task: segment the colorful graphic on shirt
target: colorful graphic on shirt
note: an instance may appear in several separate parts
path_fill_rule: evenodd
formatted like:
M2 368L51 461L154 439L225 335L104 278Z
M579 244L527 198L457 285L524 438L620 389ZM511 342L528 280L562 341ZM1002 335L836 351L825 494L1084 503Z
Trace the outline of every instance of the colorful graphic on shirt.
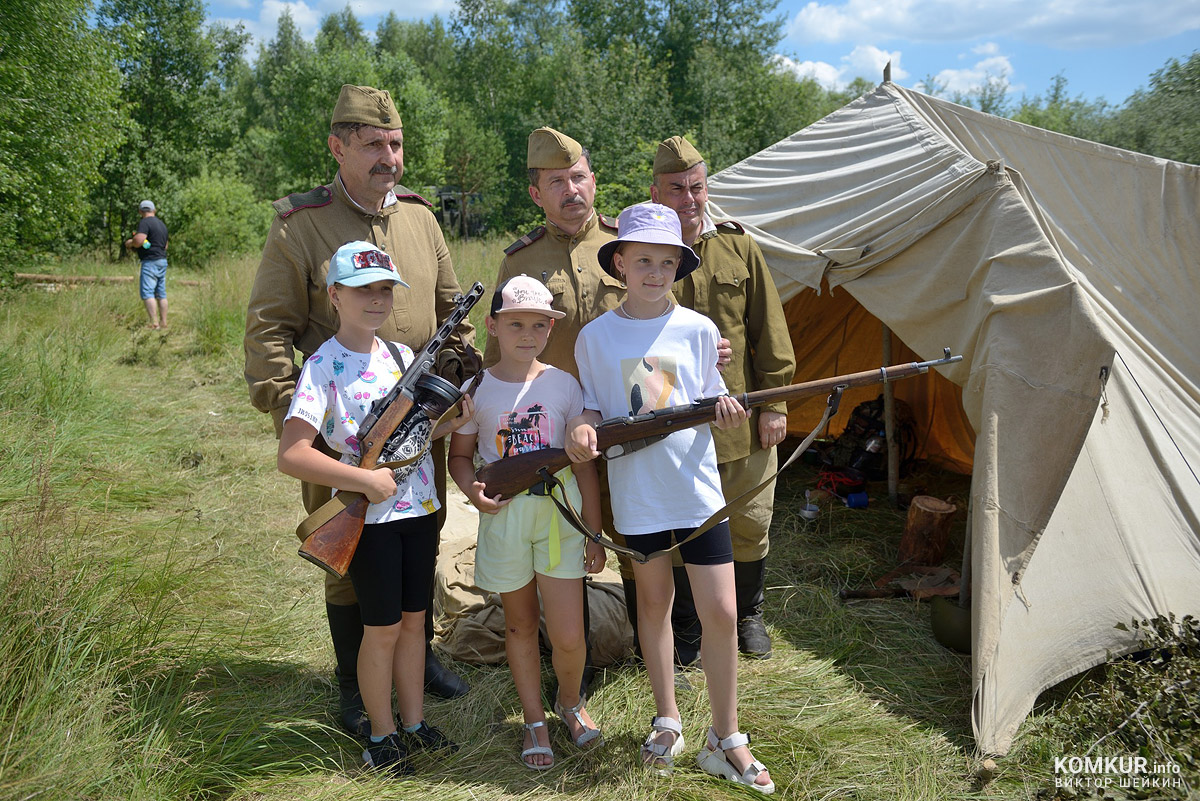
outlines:
M630 414L635 415L663 408L668 405L677 381L677 361L672 358L647 356L642 358L621 360L621 369L628 395Z
M553 434L553 421L542 404L534 404L523 410L515 410L499 417L496 435L496 449L502 458L550 447Z
M344 363L336 359L334 359L332 363L334 375L336 376L341 374L344 371L345 367Z
M378 379L377 375L371 371L359 371L359 377L364 383L371 384L375 383Z

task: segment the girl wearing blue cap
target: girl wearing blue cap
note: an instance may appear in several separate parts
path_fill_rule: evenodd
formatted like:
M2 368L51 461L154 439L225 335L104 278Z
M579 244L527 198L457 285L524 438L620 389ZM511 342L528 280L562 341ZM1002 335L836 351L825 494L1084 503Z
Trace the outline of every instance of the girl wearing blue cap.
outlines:
M719 395L713 425L733 429L748 420L748 412L729 396L716 366L719 333L710 319L672 302L671 285L700 265L698 256L682 242L678 214L657 202L628 206L620 215L618 239L599 248L599 265L628 286L623 304L584 326L576 341L575 354L584 395L584 413L571 421L567 452L576 462L597 458L595 425L605 418L627 416ZM725 505L710 429L703 426L674 432L662 440L607 464L614 523L630 548L649 554L681 541ZM736 608L732 548L727 522L722 522L679 548L689 576L703 632L701 656L713 719L697 761L703 770L767 794L775 791L765 767L748 751L749 738L738 730ZM639 637L657 708L641 754L645 764L659 772L669 772L685 745L673 680L671 609L674 590L670 557L661 556L634 565Z
M278 449L278 467L282 472L308 482L363 494L370 501L361 537L348 571L361 608L364 630L358 664L358 681L372 732L363 755L365 765L401 775L412 772L407 757L411 750L457 748L443 733L423 720L424 620L434 572L437 542L436 512L439 507L433 482L433 461L428 451L418 461L394 471L358 468L358 427L374 401L387 395L416 356L406 345L381 341L375 333L392 312L394 286L406 286L388 255L369 242L357 241L339 247L330 262L326 288L339 317L339 330L304 363L285 422ZM472 415L471 399L463 398L463 414L432 432L431 439L446 435ZM336 459L313 446L318 432L341 459ZM397 729L391 701L394 684L404 734Z

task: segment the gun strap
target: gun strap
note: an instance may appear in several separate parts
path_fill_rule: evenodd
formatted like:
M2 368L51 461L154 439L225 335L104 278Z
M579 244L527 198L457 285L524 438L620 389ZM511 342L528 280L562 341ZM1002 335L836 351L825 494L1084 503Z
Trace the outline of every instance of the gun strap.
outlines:
M781 466L769 477L757 486L743 493L716 512L686 537L668 548L653 552L647 555L626 546L618 545L600 532L592 533L563 492L561 503L551 490L550 496L570 524L586 537L615 552L623 554L640 563L645 563L654 558L668 554L703 534L744 506L771 484L783 470L791 466L810 446L832 416L836 414L845 385L837 385L827 400L827 405L821 420ZM544 467L537 472L548 485L561 488L561 483Z

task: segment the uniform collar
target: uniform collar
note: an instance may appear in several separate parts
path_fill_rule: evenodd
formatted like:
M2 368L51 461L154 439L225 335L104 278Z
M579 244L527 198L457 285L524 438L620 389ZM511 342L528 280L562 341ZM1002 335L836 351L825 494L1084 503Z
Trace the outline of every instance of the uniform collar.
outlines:
M364 208L350 195L346 189L339 170L336 175L335 186L340 189L340 193L351 206L363 213L374 217L378 212ZM393 190L389 190L384 198L381 211L398 202L397 197Z
M702 215L702 223L700 231L696 239L697 241L708 238L717 234L716 225L706 211Z
M555 224L547 218L545 227L547 232L556 239L567 241L584 237L590 230L598 225L599 217L593 208L592 212L585 222L575 234L569 234Z

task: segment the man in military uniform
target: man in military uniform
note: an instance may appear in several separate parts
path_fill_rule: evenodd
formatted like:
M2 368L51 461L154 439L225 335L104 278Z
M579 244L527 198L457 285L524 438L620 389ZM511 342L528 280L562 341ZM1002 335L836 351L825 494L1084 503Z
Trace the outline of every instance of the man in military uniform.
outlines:
M676 135L660 143L653 165L652 199L675 210L680 219L684 241L700 256L701 266L672 287L676 301L709 317L732 346L732 360L722 373L730 395L789 385L795 369L794 349L776 288L757 243L734 221L714 224L705 211L707 196L707 165L688 140ZM733 544L740 651L763 659L770 655L771 641L762 620L765 560L769 547L768 533L772 516L774 489L773 483L744 507L732 514L729 520ZM777 470L776 446L786 436L786 403L753 409L749 426L713 432L724 494L729 501L763 482ZM675 625L677 657L685 665L699 656L700 630L685 569L675 567L676 598L672 617Z
M515 275L525 274L541 280L554 295L553 307L567 315L555 323L554 331L540 359L579 377L574 355L575 339L584 325L619 304L624 296L624 285L601 269L596 256L600 246L616 237L616 220L596 214L593 206L596 186L588 152L575 140L551 128L542 127L529 135L527 154L531 199L546 212L546 224L536 228L507 247L497 278L497 285ZM496 338L488 336L483 363L489 366L499 360Z
M403 132L400 118L389 92L346 84L341 90L332 117L328 146L339 167L332 183L275 201L276 215L266 241L249 302L245 338L245 373L253 406L272 415L278 437L299 374L294 355L306 358L338 330L336 315L326 291L326 276L331 255L346 241L368 240L392 256L409 289L395 294L392 318L379 329L379 336L420 350L454 309L454 297L460 289L443 236L426 200L397 184L403 172ZM354 734L369 735L369 725L359 697L356 670L362 627L357 601L350 580L325 576L326 609L336 657L343 726ZM474 328L466 320L457 328L458 342L454 351L445 351L439 361L445 377L458 385L473 373L478 360L466 346L474 340ZM470 689L461 678L444 667L427 643L425 689L441 697L456 697ZM331 488L302 483L303 503L310 514L331 497ZM433 447L439 499L445 500L444 447L440 441ZM433 614L426 615L427 641L432 638Z

